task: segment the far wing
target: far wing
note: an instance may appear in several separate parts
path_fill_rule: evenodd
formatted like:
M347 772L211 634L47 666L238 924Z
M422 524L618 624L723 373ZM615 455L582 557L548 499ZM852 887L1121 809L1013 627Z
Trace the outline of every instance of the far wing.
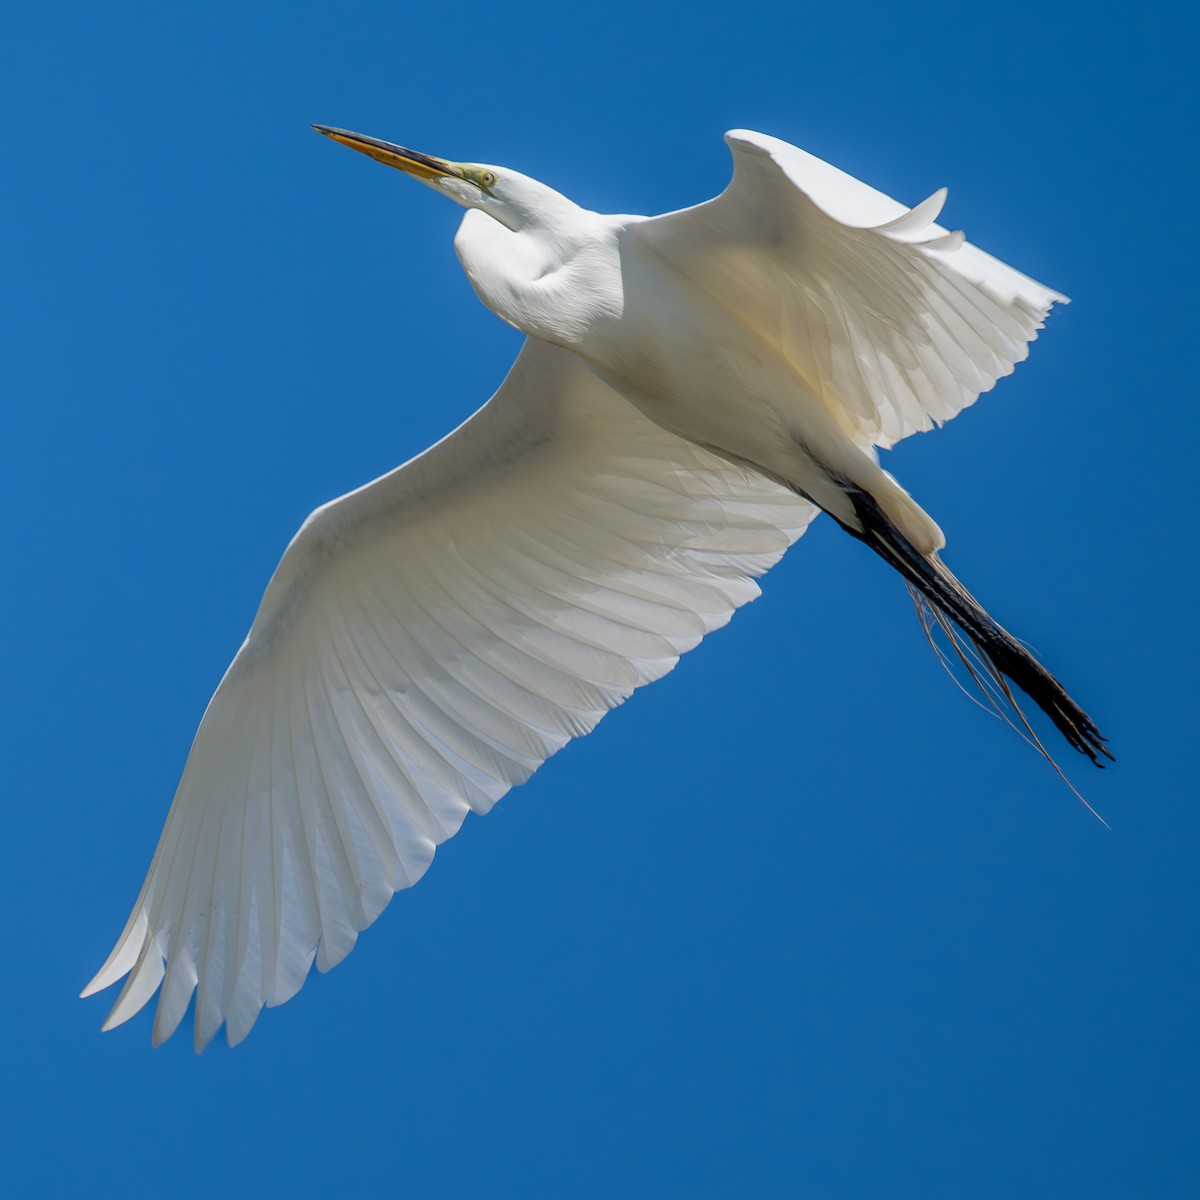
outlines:
M838 412L851 435L881 447L951 419L1024 359L1052 304L1067 298L1023 275L934 223L946 198L944 189L911 210L836 168L780 140L745 130L725 136L734 156L735 174L727 190L711 202L632 225L631 233L753 325Z
M455 432L409 464L315 512L288 546L251 629L204 715L142 893L116 949L84 995L130 975L105 1028L127 1020L161 987L154 1029L156 1043L174 1032L197 986L196 1044L202 1048L225 1020L231 1044L245 1038L263 1005L283 1003L301 987L314 958L322 971L340 961L397 890L415 883L470 810L483 813L574 736L583 735L636 688L669 672L682 654L759 592L753 578L775 562L816 512L789 492L655 427L567 352L529 340L494 399Z

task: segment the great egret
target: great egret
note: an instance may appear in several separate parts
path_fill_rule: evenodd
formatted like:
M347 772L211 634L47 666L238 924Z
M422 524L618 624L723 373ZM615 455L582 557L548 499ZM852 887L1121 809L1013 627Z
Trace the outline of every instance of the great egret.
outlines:
M452 162L344 130L314 125L325 136L410 174L466 208L454 247L481 301L528 337L502 387L473 417L415 460L311 514L285 552L246 638L205 711L146 880L124 933L84 996L129 975L104 1028L128 1020L161 986L152 1035L156 1045L176 1029L196 988L195 1043L200 1050L225 1021L231 1045L245 1038L263 1006L284 1002L300 988L315 958L320 971L339 963L397 890L414 884L469 811L483 813L573 737L581 735L759 592L753 578L771 567L821 509L902 574L928 621L939 621L979 682L1008 694L1005 676L1037 702L1071 745L1093 759L1107 750L1095 726L1052 676L988 616L939 560L943 532L879 464L875 449L950 419L1015 367L1058 295L936 225L945 191L910 209L791 145L751 131L727 134L736 169L730 186L715 200L657 218L598 215L510 168Z

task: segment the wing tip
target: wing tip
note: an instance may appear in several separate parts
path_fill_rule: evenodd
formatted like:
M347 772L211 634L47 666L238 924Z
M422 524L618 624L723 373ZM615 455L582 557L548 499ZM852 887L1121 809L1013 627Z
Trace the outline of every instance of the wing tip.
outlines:
M102 968L85 986L78 994L78 998L83 999L87 999L108 987L117 980L109 980L104 977L104 969Z
M139 906L131 915L122 934L102 966L80 993L80 998L87 998L113 985L135 968L145 948L148 920L144 910Z
M753 130L742 128L736 128L724 132L724 141L731 149L738 146L748 147L756 151L769 155L772 150L772 143L786 145L780 140Z

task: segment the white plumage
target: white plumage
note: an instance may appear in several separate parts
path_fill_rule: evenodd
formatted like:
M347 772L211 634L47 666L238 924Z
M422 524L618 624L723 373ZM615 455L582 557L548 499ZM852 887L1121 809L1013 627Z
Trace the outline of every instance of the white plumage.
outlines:
M806 152L765 135L736 130L725 137L734 152L735 172L731 186L716 200L643 223L637 231L691 279L721 295L765 332L778 327L779 348L837 409L857 439L881 448L951 419L1022 361L1053 303L1068 299L1027 277L935 223L948 195L942 188L912 210Z
M497 313L530 335L502 387L468 422L408 464L313 513L283 555L248 635L205 712L144 887L113 954L83 994L129 976L105 1027L127 1020L159 990L154 1042L174 1032L196 990L195 1039L200 1049L225 1022L231 1044L245 1038L262 1008L294 996L314 962L325 971L343 958L397 890L414 884L469 811L483 813L571 738L585 733L636 688L657 678L758 591L756 582L823 507L857 537L871 532L853 497L865 494L931 563L941 543L938 528L876 463L875 449L950 418L1014 368L1057 295L935 225L945 192L910 210L804 152L758 133L730 133L735 179L718 199L653 219L594 215L515 171L450 163L339 130L321 132L411 173L469 208L455 246L478 293Z

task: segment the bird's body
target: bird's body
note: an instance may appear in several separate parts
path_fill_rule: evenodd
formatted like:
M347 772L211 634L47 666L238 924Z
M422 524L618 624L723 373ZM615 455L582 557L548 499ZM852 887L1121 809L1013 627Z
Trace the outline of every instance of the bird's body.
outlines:
M658 677L758 590L754 583L822 509L897 569L947 631L954 624L1004 694L1011 678L1093 762L1103 739L1058 683L979 607L940 562L941 529L879 464L876 449L953 416L1019 362L1057 295L936 226L940 197L910 210L787 144L749 132L728 135L737 170L728 191L706 205L656 218L591 214L539 182L500 167L452 164L351 133L320 131L416 176L468 208L454 245L479 299L529 338L502 388L472 419L413 462L313 513L292 542L269 585L250 633L205 712L153 864L126 930L89 992L130 974L108 1024L128 1019L161 987L155 1041L174 1031L195 988L198 1047L226 1021L231 1043L245 1037L263 1004L281 1003L299 988L314 958L323 970L340 960L397 889L413 884L468 811L483 811L640 685Z

